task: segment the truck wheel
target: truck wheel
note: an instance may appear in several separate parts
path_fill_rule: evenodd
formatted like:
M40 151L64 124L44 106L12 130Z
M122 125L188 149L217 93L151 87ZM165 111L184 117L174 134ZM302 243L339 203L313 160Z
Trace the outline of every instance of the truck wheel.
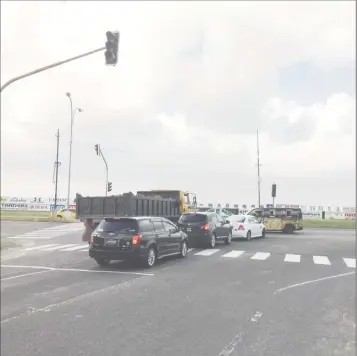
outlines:
M96 259L96 262L101 266L105 266L109 265L110 261L109 259L104 259L100 258L102 259Z

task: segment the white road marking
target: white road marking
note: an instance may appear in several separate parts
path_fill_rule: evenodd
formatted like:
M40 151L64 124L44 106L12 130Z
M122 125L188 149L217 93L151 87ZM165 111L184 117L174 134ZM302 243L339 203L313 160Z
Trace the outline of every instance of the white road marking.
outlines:
M208 249L201 251L195 254L195 255L202 256L208 256L212 255L220 250L218 249Z
M233 250L232 251L223 255L222 257L229 258L236 258L242 255L246 251Z
M60 249L65 249L63 248L77 246L76 244L64 244L66 245L61 245L47 248L41 249L44 251L52 251Z
M60 251L73 251L82 250L84 247L87 251L88 250L88 246L86 246L82 244L83 245L77 245L73 247L64 248L64 249Z
M44 270L46 271L41 271L28 273L14 276L9 277L1 279L1 281L9 280L18 278L27 276L39 274L49 272L51 272L51 270Z
M268 253L262 252L257 252L253 257L252 255L251 259L256 260L265 260L272 254Z
M39 250L44 248L57 246L60 244L48 244L46 245L37 246L33 247L24 249L27 251L30 251Z
M284 261L285 262L294 262L299 263L300 261L301 256L296 254L286 254Z
M324 265L331 265L330 261L329 261L328 257L324 256L313 256L313 260L315 264Z
M336 278L342 277L350 275L355 274L355 272L347 272L349 273L340 274L322 278L314 280L312 280L296 284L292 285L276 290L273 294L278 294L286 290L294 288L308 284L314 283L322 281L331 279Z
M240 332L229 342L219 354L218 356L228 356L232 354L235 350L238 344L239 343L241 342L243 337L243 333L241 332Z
M1 265L2 268L15 268L34 269L38 269L55 271L59 271L80 272L99 273L120 274L136 275L141 276L154 276L154 274L152 273L145 273L133 272L127 271L129 272L121 271L99 270L76 269L74 268L60 268L41 266L36 266L16 265Z
M63 305L66 305L74 302L79 301L97 294L104 293L108 293L112 291L116 291L120 288L124 288L136 283L139 280L145 276L142 277L119 283L113 286L107 287L101 289L86 293L64 301L46 306L46 307L38 309L32 308L27 308L31 310L31 311L17 315L1 321L1 325L20 318L26 316L34 315L40 312L51 312L53 309L58 308Z
M347 266L347 267L352 268L356 268L356 259L354 258L343 258L344 261Z
M194 251L196 249L194 248L190 248L186 251L189 252Z
M251 319L252 322L256 322L261 318L262 314L260 311L257 311Z

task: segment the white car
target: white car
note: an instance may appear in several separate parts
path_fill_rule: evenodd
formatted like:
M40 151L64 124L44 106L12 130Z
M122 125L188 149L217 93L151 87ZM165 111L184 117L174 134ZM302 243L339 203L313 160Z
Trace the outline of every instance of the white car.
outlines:
M255 217L247 215L232 215L226 218L229 221L232 228L232 238L244 238L251 241L251 238L260 237L265 237L266 232L264 224L257 221Z

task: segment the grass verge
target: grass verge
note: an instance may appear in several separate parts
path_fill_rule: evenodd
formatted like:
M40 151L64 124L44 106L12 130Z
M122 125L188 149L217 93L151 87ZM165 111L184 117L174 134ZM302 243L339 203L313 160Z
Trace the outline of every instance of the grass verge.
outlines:
M304 221L303 219L303 224L304 228L313 228L340 229L355 229L356 227L356 221L354 220L337 220L329 219L324 220L316 219L305 219Z
M78 222L78 220L70 219L60 219L53 215L49 212L42 212L22 211L0 211L0 220L9 221L23 221L46 222L56 222L69 223Z

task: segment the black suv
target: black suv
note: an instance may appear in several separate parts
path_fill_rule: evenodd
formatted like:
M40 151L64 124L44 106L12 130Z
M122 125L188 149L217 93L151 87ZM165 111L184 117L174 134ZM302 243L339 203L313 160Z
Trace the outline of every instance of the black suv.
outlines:
M230 244L232 240L232 230L229 221L224 219L219 214L208 212L198 212L196 213L187 213L181 215L178 221L178 227L187 234L190 243L190 247L201 247L202 245L207 246L210 248L214 248L217 240L224 240L225 244Z
M108 265L111 260L124 260L135 259L142 262L146 267L151 268L155 263L158 258L174 255L179 255L183 257L187 256L188 246L187 235L181 231L168 219L156 217L125 217L121 218L109 218L102 220L91 236L89 252L89 256L95 259L100 266Z

